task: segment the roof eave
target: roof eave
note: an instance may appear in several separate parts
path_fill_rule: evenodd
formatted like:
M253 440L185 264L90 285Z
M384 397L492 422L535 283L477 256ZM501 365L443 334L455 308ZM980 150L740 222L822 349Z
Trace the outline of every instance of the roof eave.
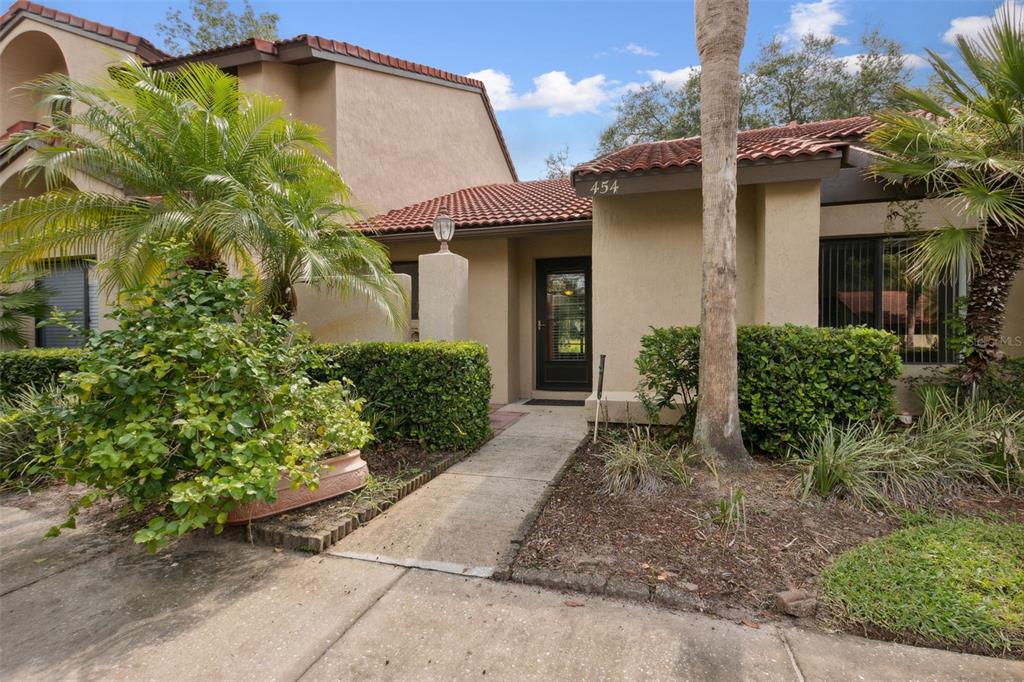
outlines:
M549 221L537 223L526 223L502 225L456 227L455 239L491 236L514 236L545 232L591 229L592 225L592 218L574 218L561 221ZM371 231L365 231L364 235L381 242L392 242L434 238L430 227L413 231L397 231L375 234Z
M698 163L685 166L633 171L625 171L580 175L574 170L571 176L572 183L577 195L583 197L595 197L665 191L691 190L701 188L701 167ZM842 148L817 154L792 157L769 158L738 162L737 185L764 184L826 178L838 174L843 160Z

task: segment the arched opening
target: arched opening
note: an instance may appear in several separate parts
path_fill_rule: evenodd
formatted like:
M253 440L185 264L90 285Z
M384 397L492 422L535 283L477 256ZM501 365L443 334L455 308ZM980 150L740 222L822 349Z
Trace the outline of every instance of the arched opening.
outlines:
M16 88L22 84L49 73L68 73L67 63L57 42L47 34L37 31L28 31L13 38L0 55L0 110L0 134L19 121L51 123L50 113L40 109L37 97L30 93Z
M46 190L45 182L41 173L36 175L30 179L25 175L16 172L0 186L0 204L5 204L20 199L43 194Z

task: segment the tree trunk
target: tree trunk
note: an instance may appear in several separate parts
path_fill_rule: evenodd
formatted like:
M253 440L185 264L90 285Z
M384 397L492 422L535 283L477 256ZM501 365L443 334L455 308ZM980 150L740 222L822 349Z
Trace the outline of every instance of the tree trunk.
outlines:
M753 463L742 442L739 419L736 320L736 166L740 79L739 58L744 44L749 0L697 0L695 9L697 42L701 65L701 125L702 145L703 253L702 306L698 400L694 436L694 443L723 470L748 470Z
M1003 360L1004 355L999 349L999 339L1004 324L1007 300L1015 275L1021 268L1024 257L1024 226L1018 226L1015 232L1005 225L989 224L985 234L980 266L970 283L965 321L967 331L973 338L973 348L966 354L961 382L965 384L975 384L982 378L991 362Z

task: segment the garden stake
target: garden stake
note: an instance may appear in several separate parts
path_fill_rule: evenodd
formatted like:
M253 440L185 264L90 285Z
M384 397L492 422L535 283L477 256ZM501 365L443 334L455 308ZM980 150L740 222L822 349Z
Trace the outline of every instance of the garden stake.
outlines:
M599 375L595 407L595 415L594 426L593 443L596 444L597 440L600 409L600 405L603 387L603 379L606 354L601 354L599 360Z

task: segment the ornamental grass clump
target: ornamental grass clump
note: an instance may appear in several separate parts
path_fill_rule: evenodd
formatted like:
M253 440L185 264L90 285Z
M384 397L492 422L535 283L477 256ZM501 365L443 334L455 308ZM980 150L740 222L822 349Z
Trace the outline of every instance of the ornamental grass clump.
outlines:
M104 497L125 499L129 509L155 515L134 537L154 552L174 537L211 525L219 533L230 511L245 502L273 502L279 478L286 473L295 486L316 487L320 472L319 459L330 452L357 449L370 440L369 429L359 419L360 402L352 400L346 387L337 381L313 388L301 367L307 343L293 324L251 311L254 282L178 264L159 285L126 292L112 314L119 326L89 339L77 373L65 376L65 390L75 398L68 404L50 404L43 435L60 444L52 454L52 467L71 484L85 484L89 490L70 510L67 521L49 534L73 527L79 510Z
M862 421L843 426L827 424L795 450L790 460L800 469L799 494L805 499L812 495L846 497L871 507L914 506L941 492L949 492L966 485L985 485L997 492L1011 493L1024 489L1024 413L1004 404L991 402L971 395L950 394L938 389L927 388L922 391L923 414L910 428L896 429L878 421Z
M686 468L691 456L690 451L682 449L677 444L666 444L651 427L633 426L627 433L607 438L601 456L603 460L602 474L605 494L616 495L631 493L649 494L659 492L672 482L689 485L691 478Z

